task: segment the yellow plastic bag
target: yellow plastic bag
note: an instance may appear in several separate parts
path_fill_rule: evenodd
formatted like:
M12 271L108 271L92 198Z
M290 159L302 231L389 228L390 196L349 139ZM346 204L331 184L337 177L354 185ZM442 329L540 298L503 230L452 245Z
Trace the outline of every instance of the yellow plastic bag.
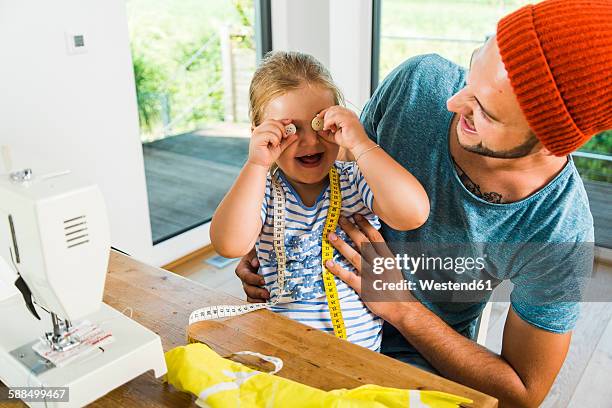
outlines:
M179 390L192 393L198 397L197 404L203 407L288 407L363 408L403 407L456 408L462 403L471 403L471 400L446 393L433 391L404 390L373 385L366 385L350 390L343 389L327 392L274 375L257 371L238 363L221 357L204 344L198 343L175 348L165 354L168 371L166 380Z

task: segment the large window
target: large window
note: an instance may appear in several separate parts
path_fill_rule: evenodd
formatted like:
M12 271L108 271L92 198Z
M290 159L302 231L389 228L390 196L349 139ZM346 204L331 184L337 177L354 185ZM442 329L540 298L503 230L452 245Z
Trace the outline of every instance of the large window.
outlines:
M153 241L157 243L209 221L216 207L240 170L247 156L249 131L248 114L248 88L256 63L255 12L254 0L127 0L128 16L148 192Z
M436 53L463 66L468 66L472 51L485 41L487 37L495 33L497 21L505 15L523 5L536 2L528 0L373 0L380 8L380 12L375 14L374 31L380 46L380 52L373 60L378 62L378 67L374 67L373 72L378 73L378 78L373 78L374 85L407 58L417 55L429 53ZM584 181L595 222L595 236L597 245L612 248L612 158L612 131L608 131L596 136L579 151L572 155Z

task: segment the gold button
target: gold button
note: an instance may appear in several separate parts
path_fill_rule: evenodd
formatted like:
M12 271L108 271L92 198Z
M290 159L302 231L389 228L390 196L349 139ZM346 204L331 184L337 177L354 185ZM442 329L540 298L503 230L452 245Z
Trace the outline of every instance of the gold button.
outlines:
M315 116L312 121L311 124L313 130L317 132L322 131L323 129L323 123L324 125L323 119L316 116Z

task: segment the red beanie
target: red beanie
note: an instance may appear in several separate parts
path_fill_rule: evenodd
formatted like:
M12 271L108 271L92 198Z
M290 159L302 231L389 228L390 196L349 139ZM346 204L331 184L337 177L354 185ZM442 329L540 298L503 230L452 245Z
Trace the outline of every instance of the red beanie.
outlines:
M497 43L514 92L532 130L545 147L557 156L564 156L576 150L597 133L612 128L612 0L546 0L534 5L526 6L500 20L497 29Z

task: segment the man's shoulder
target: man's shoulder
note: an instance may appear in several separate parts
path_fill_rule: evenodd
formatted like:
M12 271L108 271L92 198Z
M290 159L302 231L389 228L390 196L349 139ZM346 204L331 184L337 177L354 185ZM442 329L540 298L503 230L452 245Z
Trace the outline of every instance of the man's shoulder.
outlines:
M562 173L546 187L543 195L536 205L537 217L542 219L536 222L540 227L536 238L541 238L541 242L593 242L593 221L588 198L584 184L571 158Z
M465 85L465 70L458 65L435 54L427 54L409 58L393 70L381 83L362 111L361 120L370 138L378 143L399 162L414 171L421 167L428 170L431 162L423 161L422 157L430 157L431 151L437 150L433 147L440 145L439 152L443 151L442 144L447 142L448 129L452 113L447 110L446 101Z
M465 75L465 69L457 64L444 58L437 54L426 54L409 58L402 63L392 71L385 79L381 85L383 86L387 83L401 82L405 84L417 82L419 83L426 82L433 84L448 85L449 91L453 91L459 84L463 82Z
M461 66L437 54L433 53L431 54L423 54L408 58L394 69L393 71L398 71L404 73L410 72L419 73L436 73L434 72L443 73L465 70Z
M406 60L387 75L375 92L370 102L365 109L366 113L373 114L376 109L395 115L400 114L408 118L416 118L422 112L426 112L430 115L447 115L446 101L464 85L465 71L462 67L436 54L429 54L412 57ZM391 112L386 108L391 105Z

